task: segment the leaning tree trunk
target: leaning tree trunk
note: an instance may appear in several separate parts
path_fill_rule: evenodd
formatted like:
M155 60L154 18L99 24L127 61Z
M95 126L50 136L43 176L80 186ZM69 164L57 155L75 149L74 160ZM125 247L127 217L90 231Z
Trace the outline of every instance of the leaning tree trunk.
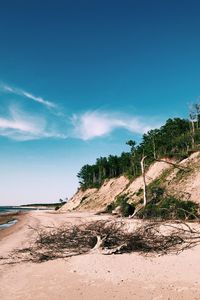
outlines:
M195 138L194 140L195 134L195 127L193 119L191 122L192 126L192 132L191 136L192 140L192 147L194 150L195 144Z
M145 169L144 162L147 156L143 156L141 161L140 164L141 162L141 167L143 182L143 206L145 207L147 203L147 199L146 188L146 182L145 173Z
M146 206L147 202L147 193L146 182L145 171L145 167L144 163L146 158L147 158L147 156L143 156L140 163L141 164L141 168L143 183L143 204L139 207L135 209L134 213L130 216L129 217L129 218L133 218L140 210Z
M143 204L136 208L134 212L129 218L133 218L138 212L146 206L147 202L147 189L146 180L145 169L145 165L144 163L147 156L143 156L140 162L141 166L142 177L143 181ZM166 163L186 172L192 170L189 168L185 168L175 163L168 161L160 159L154 159L155 161L162 162Z

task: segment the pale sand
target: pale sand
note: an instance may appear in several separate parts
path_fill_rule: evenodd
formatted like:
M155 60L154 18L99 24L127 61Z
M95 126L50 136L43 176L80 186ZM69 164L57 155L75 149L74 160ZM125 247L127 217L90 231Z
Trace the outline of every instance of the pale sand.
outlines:
M67 299L71 300L84 299L92 300L105 299L178 299L200 299L200 245L191 250L187 250L179 255L170 255L158 257L144 257L136 253L119 255L105 256L98 254L91 254L78 256L66 259L60 259L39 264L27 263L12 264L0 265L0 300L22 299L47 300ZM89 213L63 213L61 214L49 212L32 212L11 229L9 234L2 236L0 243L0 256L5 256L14 248L28 245L34 238L34 232L27 225L38 228L43 225L48 226L58 226L68 222L77 223L89 220L96 220L102 218L106 219L108 216L95 216Z

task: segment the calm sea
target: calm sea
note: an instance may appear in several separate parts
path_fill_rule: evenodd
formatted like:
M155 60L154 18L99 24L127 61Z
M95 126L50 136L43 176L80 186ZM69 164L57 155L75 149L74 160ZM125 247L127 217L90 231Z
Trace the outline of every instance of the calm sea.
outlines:
M33 208L23 208L12 206L0 206L0 214L2 214L12 212L14 213L20 211L25 211L36 210ZM6 228L7 228L13 225L18 221L16 220L14 220L4 224L0 224L0 230Z
M11 212L26 211L35 210L32 208L23 208L12 206L0 206L0 214L5 213Z

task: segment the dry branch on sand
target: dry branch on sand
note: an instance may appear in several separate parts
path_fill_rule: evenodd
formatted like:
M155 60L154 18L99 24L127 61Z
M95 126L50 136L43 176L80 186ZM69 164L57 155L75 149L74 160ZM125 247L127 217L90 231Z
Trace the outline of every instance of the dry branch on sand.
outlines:
M64 258L89 253L100 253L105 255L137 252L144 255L151 254L161 254L175 253L177 254L186 249L188 249L200 243L200 231L196 231L186 223L178 222L148 222L134 229L128 228L127 223L121 221L115 220L113 221L98 221L79 225L75 225L65 224L67 225L52 230L48 228L48 229L37 230L38 237L34 243L28 248L16 250L12 254L12 258L14 257L16 262L23 261L41 262L60 258Z

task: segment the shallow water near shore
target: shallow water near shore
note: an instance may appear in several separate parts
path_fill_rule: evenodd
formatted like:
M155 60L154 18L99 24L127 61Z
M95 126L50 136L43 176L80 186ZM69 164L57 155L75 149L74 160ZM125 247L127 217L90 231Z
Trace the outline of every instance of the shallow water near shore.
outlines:
M16 207L8 206L0 206L0 230L6 229L16 224L18 221L16 217L18 214L18 213L22 212L27 211L27 210ZM28 210L30 210L29 208Z
M14 225L19 221L17 220L12 220L8 222L3 224L0 224L0 230L8 228L13 225Z
M10 227L16 224L18 221L19 216L20 216L24 213L30 212L31 211L46 210L46 208L38 207L28 207L10 206L0 206L0 230L9 228Z
M2 210L0 214L0 231L4 229L6 229L14 225L18 222L19 217L24 213L19 211L13 210Z

